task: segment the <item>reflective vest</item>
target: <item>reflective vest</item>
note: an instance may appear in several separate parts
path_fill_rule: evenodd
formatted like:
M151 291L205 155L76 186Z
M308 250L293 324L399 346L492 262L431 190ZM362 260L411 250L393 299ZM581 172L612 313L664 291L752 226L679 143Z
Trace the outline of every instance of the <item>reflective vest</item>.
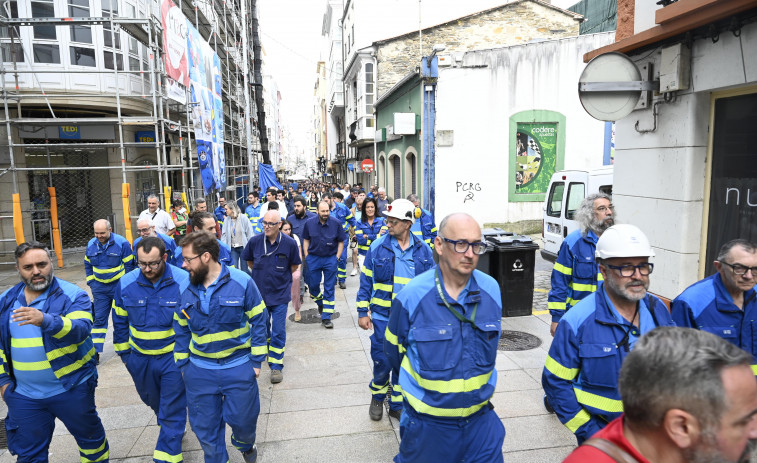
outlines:
M124 275L135 268L136 264L130 243L123 237L112 232L108 241L102 246L97 238L92 238L88 243L84 258L86 278L87 283L89 286L100 284L106 285L113 284Z

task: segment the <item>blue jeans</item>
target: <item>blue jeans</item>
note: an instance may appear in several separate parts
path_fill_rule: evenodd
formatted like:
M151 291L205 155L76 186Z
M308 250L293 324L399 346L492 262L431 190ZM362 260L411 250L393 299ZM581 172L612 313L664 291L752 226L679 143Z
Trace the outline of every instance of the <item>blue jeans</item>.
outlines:
M242 271L250 276L250 271L248 267L247 262L241 259L241 255L245 247L231 247L231 265Z

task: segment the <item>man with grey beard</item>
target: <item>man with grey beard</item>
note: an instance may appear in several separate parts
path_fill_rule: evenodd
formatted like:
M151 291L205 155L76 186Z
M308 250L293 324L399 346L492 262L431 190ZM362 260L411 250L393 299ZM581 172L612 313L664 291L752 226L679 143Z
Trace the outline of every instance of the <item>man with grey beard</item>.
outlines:
M596 291L582 300L561 318L548 354L542 376L542 384L547 398L561 422L574 433L580 444L620 415L623 409L617 387L618 377L622 363L640 336L658 326L674 326L666 306L660 299L647 293L649 278L655 265L648 260L655 256L647 238L636 226L623 224L609 227L598 240L595 254L603 280Z
M596 291L598 282L602 278L594 258L597 241L604 231L614 224L614 209L609 196L603 193L597 193L588 196L582 201L574 216L580 226L579 230L570 233L564 240L559 251L551 276L551 289L548 296L548 308L552 317L550 333L554 336L557 325L561 317L573 306L579 301Z
M712 333L686 328L666 327L655 329L641 338L624 363L620 373L619 387L624 413L571 453L563 463L610 463L618 461L607 452L622 451L632 458L624 461L680 463L737 463L748 462L757 436L757 386L750 366L753 356Z

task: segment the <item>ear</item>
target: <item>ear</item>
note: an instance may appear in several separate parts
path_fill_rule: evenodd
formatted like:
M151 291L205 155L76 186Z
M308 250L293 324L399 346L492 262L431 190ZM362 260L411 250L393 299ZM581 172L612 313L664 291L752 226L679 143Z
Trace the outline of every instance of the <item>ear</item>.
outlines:
M434 240L434 248L437 253L437 254L441 256L443 252L442 249L443 245L443 241L441 237L437 235Z
M716 270L716 271L720 272L723 266L722 267L722 263L716 260L712 262L714 263L713 264Z
M609 270L605 265L601 264L599 264L599 270L603 277L603 280L607 281L607 273Z
M167 253L164 253L161 259L164 261L167 261Z
M679 448L683 449L692 447L699 441L701 433L701 426L699 420L689 413L679 409L670 409L665 414L662 425L665 433L670 440Z

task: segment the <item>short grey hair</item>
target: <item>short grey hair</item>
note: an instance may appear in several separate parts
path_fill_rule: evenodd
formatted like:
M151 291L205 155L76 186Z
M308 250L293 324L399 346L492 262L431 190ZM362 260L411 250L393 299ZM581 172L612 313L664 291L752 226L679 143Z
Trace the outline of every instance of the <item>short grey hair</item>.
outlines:
M155 194L150 194L147 198L147 200L152 199L157 199L159 203L160 201L159 197Z
M378 192L382 192L386 193L386 189L383 187L379 187L378 190Z
M747 240L743 239L734 239L725 243L720 249L717 256L716 260L720 262L724 262L728 257L731 251L734 247L739 246L749 253L753 253L757 252L757 246L753 243Z
M409 201L414 203L419 201L417 194L409 194L406 199Z
M595 193L586 197L581 203L575 213L574 218L579 224L582 234L586 235L591 228L592 221L594 217L594 202L598 199L605 199L611 202L611 197L604 193Z
M707 430L717 430L728 400L725 396L721 373L727 367L750 366L752 362L752 355L714 334L690 328L670 327L659 327L642 336L625 360L620 371L619 390L622 399L624 412L629 426L645 429L656 429L660 427L668 410L679 409L689 412L697 418Z

